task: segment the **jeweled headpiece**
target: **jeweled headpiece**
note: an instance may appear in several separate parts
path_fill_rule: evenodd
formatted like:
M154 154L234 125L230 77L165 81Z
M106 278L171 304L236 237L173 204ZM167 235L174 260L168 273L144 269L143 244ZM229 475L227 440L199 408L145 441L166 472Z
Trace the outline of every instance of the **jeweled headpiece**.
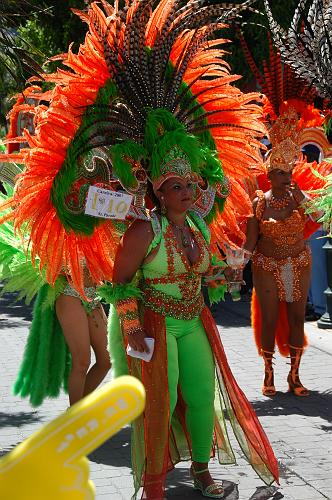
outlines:
M289 108L286 112L281 115L275 122L271 128L270 133L270 138L272 146L272 151L270 156L269 156L267 168L268 172L277 169L289 172L293 169L295 160L296 160L300 152L299 140L300 132L298 129L298 116L296 110L293 108Z
M175 145L176 146L172 147L166 156L160 166L160 177L153 182L153 187L154 191L158 190L164 182L171 178L178 177L184 179L188 178L190 180L193 176L190 160L188 156L179 146Z

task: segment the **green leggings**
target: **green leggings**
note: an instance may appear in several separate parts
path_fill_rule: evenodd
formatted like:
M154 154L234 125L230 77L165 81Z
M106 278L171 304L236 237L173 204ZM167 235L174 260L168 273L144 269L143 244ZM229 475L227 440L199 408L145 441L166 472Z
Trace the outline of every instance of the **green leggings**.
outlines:
M168 371L170 402L171 415L176 407L177 397L177 386L180 385L182 394L187 406L186 420L192 443L193 460L199 462L206 462L210 459L214 421L215 368L212 352L202 324L198 317L191 320L178 320L166 316ZM112 355L113 371L116 378L129 372L123 344L119 321L115 308L111 306L109 318L109 325L110 351Z
M182 320L166 317L166 332L168 364L168 373L171 416L175 408L177 400L177 386L180 385L182 395L187 407L186 420L192 443L192 459L197 462L208 462L210 457L213 436L214 418L215 374L215 369L212 351L200 319Z

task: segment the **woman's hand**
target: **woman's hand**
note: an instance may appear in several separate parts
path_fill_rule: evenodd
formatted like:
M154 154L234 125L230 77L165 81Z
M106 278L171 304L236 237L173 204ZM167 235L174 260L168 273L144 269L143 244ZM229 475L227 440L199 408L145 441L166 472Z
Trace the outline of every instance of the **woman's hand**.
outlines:
M290 184L289 190L293 197L296 203L301 204L306 198L305 194L303 193L298 185L295 181L292 181L291 186Z
M235 271L234 269L228 266L223 269L223 272L227 281L229 282L234 281Z
M145 341L146 336L145 331L141 328L137 330L134 333L127 335L128 344L136 351L149 353L150 352L148 347Z
M243 270L245 266L242 266L238 268L234 268L228 267L224 269L224 273L228 283L238 283L245 284L244 280L243 279Z

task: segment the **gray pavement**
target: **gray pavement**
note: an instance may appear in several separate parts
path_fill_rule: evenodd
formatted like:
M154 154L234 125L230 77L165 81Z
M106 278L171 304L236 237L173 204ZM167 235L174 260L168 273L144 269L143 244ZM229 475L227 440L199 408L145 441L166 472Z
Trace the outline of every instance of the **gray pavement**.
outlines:
M253 405L269 437L280 464L281 484L279 489L265 487L244 459L238 445L234 443L237 459L237 465L224 467L213 460L210 467L216 480L223 479L226 488L225 499L230 500L266 500L270 498L290 500L311 500L332 499L332 330L318 330L316 323L306 324L311 344L304 356L302 366L302 381L312 391L309 398L299 398L287 393L286 379L289 368L284 358L277 356L274 377L279 394L273 399L263 397L260 392L263 373L263 364L256 352L249 323L249 301L245 296L240 303L227 302L213 308L231 368L238 382ZM41 426L59 415L67 406L67 395L45 402L40 409L31 408L28 402L12 395L11 388L18 369L26 339L30 320L30 310L19 304L12 305L8 296L0 302L0 379L1 383L0 406L0 455L3 455ZM126 427L92 454L90 458L90 475L96 486L96 499L129 500L133 492L130 468L130 429ZM193 491L187 463L180 463L168 477L167 498L202 499L199 493Z

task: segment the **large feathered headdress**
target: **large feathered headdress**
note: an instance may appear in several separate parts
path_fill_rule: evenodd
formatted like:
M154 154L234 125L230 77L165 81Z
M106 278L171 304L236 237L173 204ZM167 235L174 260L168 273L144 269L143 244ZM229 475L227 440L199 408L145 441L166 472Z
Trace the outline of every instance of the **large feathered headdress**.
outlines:
M332 24L332 0L300 0L296 9L289 29L286 31L274 20L268 0L264 0L266 10L271 30L275 45L280 52L282 58L295 72L299 77L305 79L310 86L314 86L320 96L325 99L332 101L332 38L331 34Z
M68 69L60 69L54 74L43 74L45 80L54 84L53 90L44 93L34 86L25 91L26 102L17 103L12 112L12 119L22 110L34 113L35 135L24 129L22 137L16 137L12 130L10 141L29 144L18 152L1 156L0 160L24 164L25 170L18 179L13 199L7 203L15 209L5 218L13 218L17 228L29 234L33 257L37 254L50 284L54 282L59 273L64 271L77 289L83 294L83 261L97 282L110 276L120 228L117 222L92 217L84 213L86 194L90 185L126 190L142 197L142 187L148 178L155 183L177 160L186 161L202 180L195 208L205 217L210 209L210 225L213 241L221 243L232 233L241 237L236 219L250 213L249 199L238 180L259 171L262 165L258 151L259 139L265 132L257 93L243 94L232 83L239 78L230 74L220 45L225 41L211 38L225 21L253 3L249 0L238 6L221 3L213 5L202 0L160 0L127 0L124 10L104 1L92 3L87 12L75 11L90 28L77 55L71 51L58 57ZM229 192L229 182L233 189L225 205L225 198ZM28 103L31 97L41 105Z
M328 149L328 142L321 127L324 120L324 114L315 106L318 90L303 78L298 75L287 59L282 58L277 43L273 44L271 33L267 32L269 48L268 59L262 61L262 71L253 56L242 32L238 29L239 36L244 55L253 74L264 95L263 102L264 115L268 123L269 133L272 149L265 162L267 172L276 168L292 172L293 178L303 190L310 191L312 196L316 196L315 190L322 188L325 184L324 178L330 167L325 161L314 165L319 174L313 172L312 164L308 164L301 154L301 145L313 142L320 147L326 153ZM257 179L259 186L266 190L271 188L265 173Z

